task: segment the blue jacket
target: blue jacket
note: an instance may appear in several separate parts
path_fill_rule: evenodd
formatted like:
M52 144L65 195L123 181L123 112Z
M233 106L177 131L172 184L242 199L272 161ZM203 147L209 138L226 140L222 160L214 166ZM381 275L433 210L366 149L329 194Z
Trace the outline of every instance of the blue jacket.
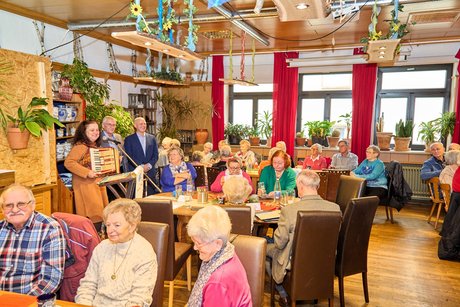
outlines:
M172 174L171 170L168 163L163 169L160 180L161 188L163 192L171 192L175 190L175 186L174 183L175 179ZM191 163L186 163L188 169L191 175L193 180L195 180L197 176L196 170L195 169ZM182 190L186 192L187 180L185 180L178 184L182 185Z
M379 159L371 162L366 159L353 171L356 176L357 177L366 179L366 186L371 187L379 187L387 189L388 182L385 171L385 166L383 162Z
M434 177L439 177L440 174L444 167L443 162L443 161L438 159L433 156L432 156L424 162L422 167L421 170L420 176L422 180L428 180Z

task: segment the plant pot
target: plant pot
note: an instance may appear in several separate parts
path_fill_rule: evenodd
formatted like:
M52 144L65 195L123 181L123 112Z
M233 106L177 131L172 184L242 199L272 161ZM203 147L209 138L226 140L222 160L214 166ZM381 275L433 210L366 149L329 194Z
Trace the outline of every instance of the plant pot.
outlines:
M70 87L70 83L69 79L64 77L65 78L61 78L61 84L59 88L59 98L63 100L71 101L72 99L73 94L73 90L71 86Z
M409 151L411 150L409 146L410 145L411 137L395 137L395 146L394 150L397 151Z
M306 138L296 137L296 145L299 146L305 146L306 140Z
M429 144L425 143L425 148L424 152L429 153L431 153L431 148L430 148L432 144L433 143L427 143Z
M337 148L338 142L340 139L340 137L337 137L327 136L327 141L330 148Z
M239 145L240 141L241 141L241 137L239 136L233 135L229 135L228 138L229 144L232 145Z
M267 138L267 141L266 146L271 147L272 147L272 137L271 136Z
M27 148L28 143L30 135L30 133L26 128L22 133L19 128L15 128L9 127L7 133L7 138L10 148L14 150L19 149L23 149Z
M391 132L377 132L377 139L378 147L379 147L381 151L389 151L390 149L390 144L393 133Z
M202 144L206 143L209 134L207 129L196 129L195 134L195 138L197 142L197 144Z
M323 137L312 136L312 143L315 144L317 144L315 143L322 145L320 146L326 147L328 145L327 142L326 138L325 137L321 138Z
M307 141L307 146L310 147L313 145L313 142L311 138L308 138Z
M251 146L259 146L260 144L260 137L249 137L249 141Z

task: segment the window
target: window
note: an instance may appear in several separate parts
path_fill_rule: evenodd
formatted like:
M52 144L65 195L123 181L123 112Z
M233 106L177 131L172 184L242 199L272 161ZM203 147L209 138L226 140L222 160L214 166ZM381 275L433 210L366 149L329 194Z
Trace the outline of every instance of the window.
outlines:
M340 115L344 115L352 111L352 101L351 97L352 81L352 73L334 73L332 74L304 74L300 75L299 101L298 105L297 122L297 131L301 131L304 127L305 123L309 121L321 121L325 120L336 121L335 128L341 131L341 137L346 137L346 127L345 123L339 123ZM304 131L308 134L307 130Z
M395 132L395 125L400 119L405 120L413 120L415 125L412 137L412 149L422 150L424 143L418 137L419 126L421 122L425 122L440 117L442 112L447 112L450 94L450 78L452 71L451 65L434 65L432 66L400 67L379 68L377 88L376 120L383 114L384 120L384 132Z
M273 108L273 101L272 97L273 93L273 84L259 84L259 86L246 86L236 85L230 86L230 102L229 122L236 124L240 124L252 126L256 123L257 117L262 115L265 110L272 114Z

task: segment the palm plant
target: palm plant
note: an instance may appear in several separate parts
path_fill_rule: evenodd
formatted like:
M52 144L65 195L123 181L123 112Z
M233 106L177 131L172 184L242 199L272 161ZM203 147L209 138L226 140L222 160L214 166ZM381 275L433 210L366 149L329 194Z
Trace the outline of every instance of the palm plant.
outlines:
M434 128L440 133L441 141L446 141L448 136L453 134L455 126L456 121L456 117L455 112L446 112L441 115L441 117L436 119L432 121Z

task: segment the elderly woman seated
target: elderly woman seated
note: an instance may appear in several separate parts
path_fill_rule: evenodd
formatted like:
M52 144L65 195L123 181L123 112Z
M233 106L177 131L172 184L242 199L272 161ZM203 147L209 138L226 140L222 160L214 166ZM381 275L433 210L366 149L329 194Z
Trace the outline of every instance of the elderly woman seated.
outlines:
M222 169L220 170L225 170L226 168L226 164L229 159L232 158L232 154L231 147L228 145L222 145L221 149L220 150L220 160L212 165L212 167L216 167Z
M250 168L252 168L254 164L255 164L257 160L254 152L250 150L251 147L249 141L245 140L241 140L240 143L240 151L239 151L234 155L237 157L241 159L243 163L243 166Z
M204 155L202 151L194 151L192 154L190 163L195 166L198 165L203 165L202 160L203 162L204 156Z
M232 244L228 241L231 229L231 223L227 212L223 209L217 206L207 206L193 215L187 226L187 232L194 244L194 249L198 251L199 257L202 261L198 277L195 283L188 301L187 305L191 307L202 306L252 306L251 294L245 270L238 257Z
M327 163L324 157L321 156L322 150L322 146L316 143L311 146L311 156L306 156L303 163L303 169L321 170L327 168Z
M242 177L232 177L225 181L223 187L223 191L225 195L227 202L231 204L243 204L251 193L253 192L251 185Z
M171 192L175 190L175 185L181 185L183 190L186 191L187 180L190 179L194 180L197 176L196 170L191 163L187 163L183 161L184 157L183 149L174 146L169 149L168 154L169 161L170 163L166 166L164 168L161 175L160 182L163 192Z
M104 208L103 216L108 238L95 247L84 278L81 279L75 300L76 303L93 306L149 306L152 302L152 295L155 285L157 273L157 264L156 255L150 243L136 232L138 226L141 220L141 208L134 200L126 199L117 199Z
M458 167L458 163L460 162L460 151L458 150L450 150L444 155L445 161L446 166L445 167L441 172L439 176L440 183L444 183L448 184L452 187L452 183L453 177Z
M254 190L252 186L252 181L250 176L245 172L241 170L242 164L240 159L234 158L230 158L227 162L227 168L225 171L221 171L218 175L216 179L211 186L211 192L222 192L222 187L227 179L234 177L239 177L244 178L248 181L252 191Z

